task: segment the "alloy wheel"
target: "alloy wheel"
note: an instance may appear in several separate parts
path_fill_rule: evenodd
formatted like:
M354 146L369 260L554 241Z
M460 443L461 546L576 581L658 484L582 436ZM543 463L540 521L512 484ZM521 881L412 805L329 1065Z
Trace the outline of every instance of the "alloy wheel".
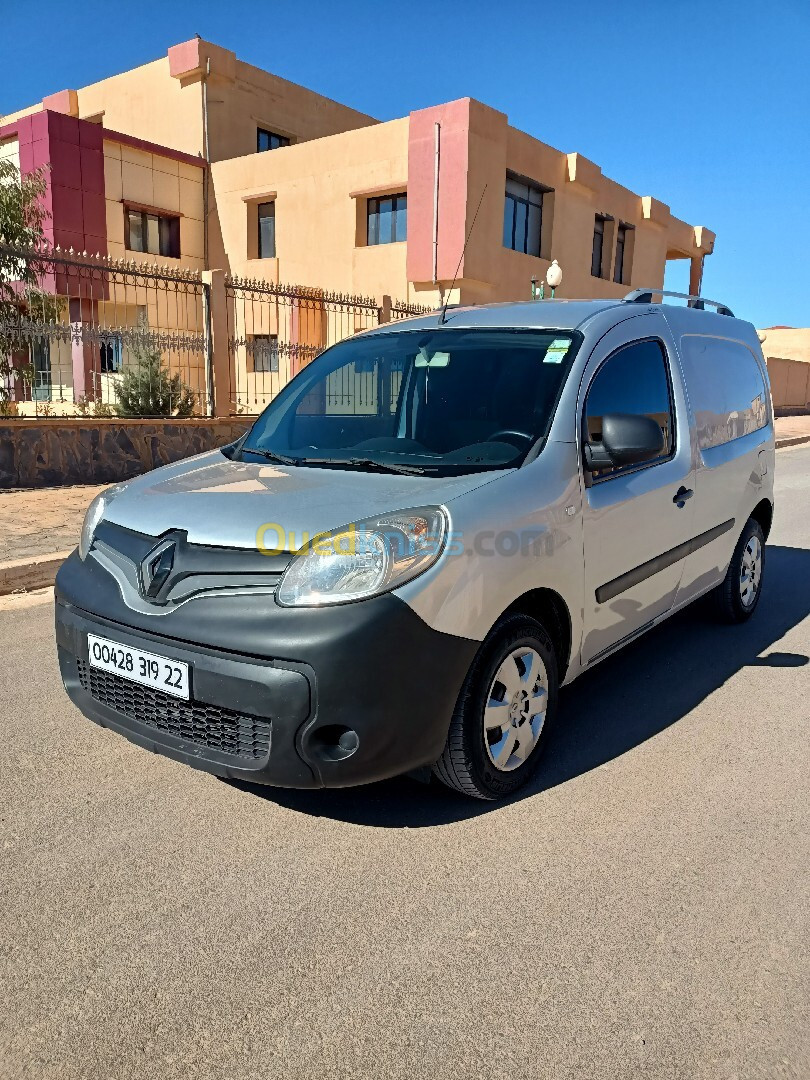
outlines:
M511 772L526 761L538 742L545 722L548 699L548 674L542 658L534 648L524 646L515 649L506 656L498 668L491 684L483 714L484 740L489 758L495 768L503 772Z

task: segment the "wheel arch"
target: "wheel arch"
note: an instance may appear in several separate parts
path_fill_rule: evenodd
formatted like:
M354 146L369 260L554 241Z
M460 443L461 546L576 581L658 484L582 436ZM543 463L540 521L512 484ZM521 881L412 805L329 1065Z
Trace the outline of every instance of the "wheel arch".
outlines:
M751 513L750 517L757 521L762 529L765 539L767 540L772 524L773 516L773 504L769 499L765 498L760 501Z
M524 593L510 604L501 617L512 614L522 614L540 621L551 638L557 660L559 680L562 684L571 659L572 631L572 622L568 606L560 594L549 588L538 588Z

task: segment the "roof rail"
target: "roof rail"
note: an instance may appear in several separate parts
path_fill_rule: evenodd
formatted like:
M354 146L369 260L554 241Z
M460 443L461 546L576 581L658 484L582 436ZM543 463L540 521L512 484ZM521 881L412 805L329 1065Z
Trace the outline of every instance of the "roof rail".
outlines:
M729 307L719 302L695 295L663 290L655 288L635 289L624 297L624 302L629 302L649 304L654 302L653 296L682 298L690 302L686 306L700 310L704 310L706 304L716 308L718 314L734 317L733 313Z

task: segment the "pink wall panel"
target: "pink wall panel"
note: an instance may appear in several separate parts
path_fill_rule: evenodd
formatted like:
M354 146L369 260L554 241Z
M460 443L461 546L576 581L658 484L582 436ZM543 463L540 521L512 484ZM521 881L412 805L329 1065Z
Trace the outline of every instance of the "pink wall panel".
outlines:
M438 217L438 279L446 281L453 279L464 244L467 206L467 175L470 119L470 99L456 101L410 114L408 156L408 231L407 274L410 281L427 282L432 281L434 176L435 158L435 123L440 122L439 210ZM458 275L463 276L463 262Z

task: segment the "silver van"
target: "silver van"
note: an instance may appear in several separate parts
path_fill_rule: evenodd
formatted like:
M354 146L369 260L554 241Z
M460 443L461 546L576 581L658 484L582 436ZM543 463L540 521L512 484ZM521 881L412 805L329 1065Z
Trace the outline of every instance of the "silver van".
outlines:
M88 510L78 551L63 564L56 582L56 632L62 676L69 696L87 717L140 745L221 776L299 788L356 785L427 767L449 787L483 800L507 796L533 776L557 710L558 689L694 600L711 591L722 618L737 623L752 616L759 599L773 506L774 428L767 374L756 331L723 306L692 297L685 306L654 302L649 289L616 301L547 301L452 309L356 335L324 351L283 389L242 438L227 447L152 472L102 493Z

